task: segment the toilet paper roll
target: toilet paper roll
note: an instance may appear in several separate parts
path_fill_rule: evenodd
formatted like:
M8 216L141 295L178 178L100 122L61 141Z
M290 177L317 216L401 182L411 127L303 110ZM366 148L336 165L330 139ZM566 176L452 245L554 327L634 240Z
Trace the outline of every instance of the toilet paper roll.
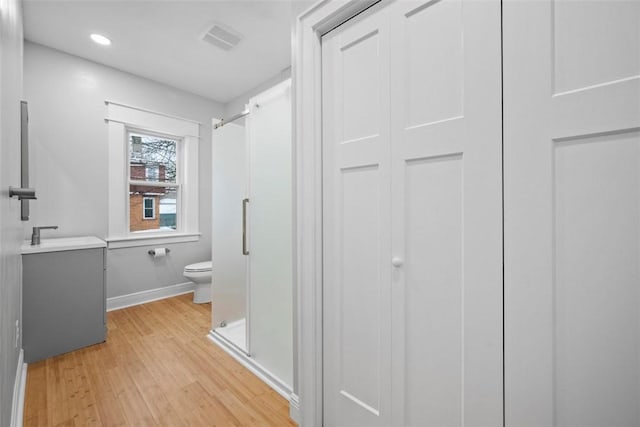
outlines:
M166 256L166 249L164 248L155 248L154 251L155 252L153 256L155 257L153 258L162 258Z

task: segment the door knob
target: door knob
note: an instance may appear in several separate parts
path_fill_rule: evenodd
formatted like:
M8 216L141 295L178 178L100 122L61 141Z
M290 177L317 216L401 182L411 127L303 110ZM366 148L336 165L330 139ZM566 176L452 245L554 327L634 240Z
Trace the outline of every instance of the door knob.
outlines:
M392 265L395 267L400 267L403 265L403 261L402 259L398 257L394 257L392 260Z

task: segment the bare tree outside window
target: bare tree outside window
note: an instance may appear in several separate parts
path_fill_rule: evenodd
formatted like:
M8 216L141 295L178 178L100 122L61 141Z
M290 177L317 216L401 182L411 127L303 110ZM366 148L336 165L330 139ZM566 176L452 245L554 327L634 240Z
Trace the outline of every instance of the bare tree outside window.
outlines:
M175 140L165 139L153 136L131 134L130 141L130 158L132 163L138 163L150 167L158 167L160 173L158 179L153 181L176 183L176 151L177 143ZM132 180L140 178L132 176Z
M129 156L130 182L129 189L130 231L177 230L177 199L180 186L178 182L177 157L177 149L178 141L159 136L136 133L129 133Z

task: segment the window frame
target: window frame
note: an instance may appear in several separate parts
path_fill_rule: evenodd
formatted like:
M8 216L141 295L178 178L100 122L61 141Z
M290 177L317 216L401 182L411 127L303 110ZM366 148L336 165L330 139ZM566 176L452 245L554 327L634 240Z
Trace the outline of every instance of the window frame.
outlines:
M155 197L145 196L143 196L142 212L143 216L143 220L155 220L156 218L155 212L156 206L156 201ZM147 213L147 209L151 209L152 214L151 218L146 216ZM149 200L152 202L150 208L147 208L146 203L147 200Z
M176 173L175 182L164 182L159 180L159 166L155 166L158 171L158 181L147 181L147 166L145 165L145 180L137 180L131 179L130 169L127 167L127 181L125 190L126 194L130 194L130 185L143 186L161 186L166 188L170 187L176 189L176 230L159 230L161 229L131 231L130 213L130 204L127 202L127 235L131 237L139 236L144 234L146 236L151 235L180 233L185 226L182 221L182 216L181 196L184 186L182 183L183 170L188 166L183 161L182 157L184 139L172 135L162 134L158 132L149 131L131 127L126 127L126 152L127 164L130 167L132 159L130 147L132 135L138 135L174 141L176 144ZM152 219L156 219L154 214L154 218L144 218L144 200L143 198L143 220ZM154 207L156 202L154 201Z
M108 154L108 203L109 217L107 235L108 248L117 248L198 241L201 234L199 230L199 177L198 170L199 122L105 100L107 108ZM129 182L139 185L149 185L149 182L130 180L130 133L140 134L170 139L176 141L176 163L177 170L176 181L180 186L176 198L177 223L176 230L164 230L130 231ZM174 183L160 181L161 185L167 187L175 186Z

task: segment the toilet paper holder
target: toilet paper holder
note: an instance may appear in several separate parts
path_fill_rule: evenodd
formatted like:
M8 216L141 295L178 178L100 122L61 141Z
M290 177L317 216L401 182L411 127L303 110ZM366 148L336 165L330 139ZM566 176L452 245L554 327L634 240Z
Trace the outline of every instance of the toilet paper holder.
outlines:
M148 249L148 254L155 257L156 253L155 249L150 249L149 251ZM165 253L170 253L170 249L168 248L163 248L165 249Z

